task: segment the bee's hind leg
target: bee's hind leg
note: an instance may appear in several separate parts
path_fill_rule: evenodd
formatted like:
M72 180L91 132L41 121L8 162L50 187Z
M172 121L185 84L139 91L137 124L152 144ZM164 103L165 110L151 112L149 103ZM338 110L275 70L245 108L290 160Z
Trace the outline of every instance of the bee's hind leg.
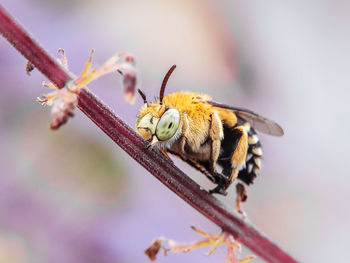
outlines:
M251 126L247 123L243 124L245 125L241 125L234 128L234 132L237 139L236 147L233 152L231 158L230 163L231 169L229 177L230 177L230 184L232 184L237 178L240 170L246 165L246 161L248 149L248 132ZM243 211L241 206L241 202L245 202L247 199L247 193L245 188L243 184L239 183L236 186L236 191L237 195L236 202L236 206L237 212L242 213L240 214L246 215Z
M236 206L237 212L241 213L243 216L247 216L246 215L241 206L241 202L245 202L246 201L248 197L246 189L244 185L240 183L239 182L236 186L236 195L237 193L236 200Z

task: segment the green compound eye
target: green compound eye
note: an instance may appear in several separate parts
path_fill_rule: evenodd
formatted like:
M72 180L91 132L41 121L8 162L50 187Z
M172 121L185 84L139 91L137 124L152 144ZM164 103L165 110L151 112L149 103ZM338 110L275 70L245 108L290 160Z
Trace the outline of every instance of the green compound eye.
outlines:
M173 137L177 130L179 126L180 118L180 114L178 110L173 108L172 109L168 109L162 116L159 121L156 128L156 135L159 140L162 141L168 140Z

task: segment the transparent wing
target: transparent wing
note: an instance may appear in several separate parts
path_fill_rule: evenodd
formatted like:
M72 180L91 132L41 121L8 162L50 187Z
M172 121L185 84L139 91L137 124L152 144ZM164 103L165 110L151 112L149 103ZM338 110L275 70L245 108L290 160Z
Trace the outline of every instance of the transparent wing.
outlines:
M263 133L275 136L283 136L284 132L281 126L275 122L264 117L252 111L246 109L235 107L229 106L224 104L218 103L211 101L206 101L206 103L213 105L213 106L232 110L238 117L250 123L251 127L252 127L256 130Z

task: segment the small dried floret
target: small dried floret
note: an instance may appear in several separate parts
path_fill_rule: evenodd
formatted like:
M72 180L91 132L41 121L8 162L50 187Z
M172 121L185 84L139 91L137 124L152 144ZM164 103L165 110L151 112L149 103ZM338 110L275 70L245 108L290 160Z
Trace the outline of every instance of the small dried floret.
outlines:
M188 252L200 247L208 246L212 246L206 255L210 255L215 252L217 248L226 243L228 254L225 263L245 263L251 261L256 256L249 256L241 260L237 259L235 253L235 249L241 252L241 246L234 238L231 234L223 231L220 235L214 235L206 233L192 226L192 229L197 233L205 237L205 239L198 241L186 243L180 243L176 241L163 237L156 238L151 245L145 252L152 262L156 259L156 256L160 249L163 249L165 256L169 252ZM165 248L162 244L166 244Z
M132 55L128 53L120 53L112 57L100 67L91 69L93 49L92 50L83 70L81 74L73 81L67 84L63 89L59 89L52 83L43 83L43 86L48 88L55 89L55 91L43 96L37 98L37 101L44 105L52 106L51 113L53 120L50 125L50 129L58 129L63 124L67 122L70 117L74 116L75 109L78 104L78 95L83 87L92 81L103 75L114 72L120 72L123 76L123 81L124 93L126 101L130 103L134 102L135 93L136 89L137 77L136 71L134 65L134 59ZM64 68L68 70L68 63L63 49L58 50L62 57L59 61ZM27 68L28 70L30 65L27 62Z
M123 74L123 83L122 83L124 98L129 104L134 104L135 100L136 85L137 83L136 72L134 71L128 71Z
M145 252L152 262L153 261L156 259L156 256L161 248L161 240L157 239L155 239L152 243L151 245Z
M54 130L58 129L59 127L67 122L69 118L74 116L75 112L75 109L78 103L78 98L76 93L73 93L68 90L70 89L66 89L61 91L62 95L59 98L54 101L52 106L51 113L53 120L50 124L50 128Z

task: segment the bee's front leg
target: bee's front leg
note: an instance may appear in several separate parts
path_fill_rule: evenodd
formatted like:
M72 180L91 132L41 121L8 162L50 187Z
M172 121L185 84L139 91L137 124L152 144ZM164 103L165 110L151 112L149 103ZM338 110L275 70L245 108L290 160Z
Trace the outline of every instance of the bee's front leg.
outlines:
M173 162L165 150L161 149L159 149L162 154L171 162L173 163Z

